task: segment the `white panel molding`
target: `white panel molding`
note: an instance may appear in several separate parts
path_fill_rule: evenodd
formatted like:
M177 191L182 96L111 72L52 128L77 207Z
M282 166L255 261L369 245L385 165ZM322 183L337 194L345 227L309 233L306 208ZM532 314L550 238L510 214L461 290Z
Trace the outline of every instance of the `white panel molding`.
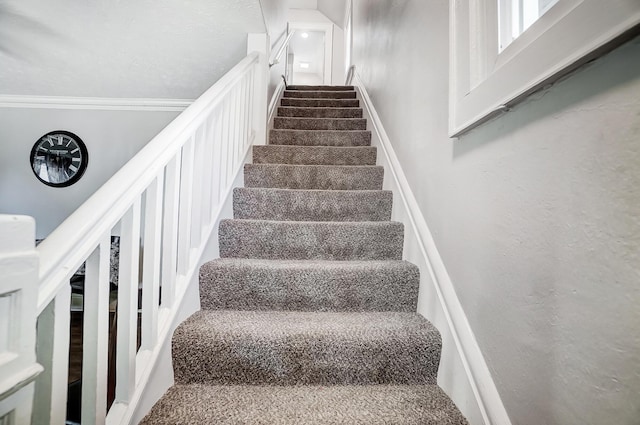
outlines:
M87 97L47 96L13 95L0 95L0 107L7 108L61 109L96 110L116 110L120 111L124 110L137 111L171 111L180 112L184 110L193 103L192 99L129 98L109 98Z
M457 365L461 364L465 377L456 376L454 380L458 383L462 382L466 388L455 387L455 394L449 394L472 424L481 421L485 425L512 425L474 335L430 230L415 198L379 116L367 92L359 75L356 71L353 83L358 89L360 98L364 106L364 112L372 132L372 143L381 148L384 157L378 159L378 164L385 165L386 172L392 179L389 185L394 192L394 216L400 215L405 225L405 255L409 257L406 247L415 242L420 250L417 254L420 258L407 258L410 261L420 262L421 268L421 285L420 292L429 291L436 294L439 308L428 320L435 321L443 317L446 328L440 327L444 343L441 364L439 370L438 382L442 385L443 376L458 371ZM452 341L455 347L447 348L446 341ZM457 355L457 358L449 358L446 353ZM429 279L433 288L422 287L429 284ZM469 407L469 401L478 405ZM418 313L425 313L419 309Z

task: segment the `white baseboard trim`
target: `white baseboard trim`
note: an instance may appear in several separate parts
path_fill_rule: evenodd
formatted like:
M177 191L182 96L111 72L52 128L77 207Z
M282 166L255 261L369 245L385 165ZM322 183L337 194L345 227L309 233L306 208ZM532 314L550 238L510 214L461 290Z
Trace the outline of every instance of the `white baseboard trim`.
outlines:
M358 89L360 99L364 106L364 112L372 131L372 144L380 146L383 156L378 158L378 164L383 164L391 178L385 181L394 192L394 218L405 223L405 254L408 260L419 264L421 271L421 293L429 293L431 297L436 296L439 303L430 302L433 311L420 307L418 312L424 315L437 326L443 335L443 354L439 371L438 382L458 406L472 425L511 425L510 420L454 288L426 221L412 192L388 136L357 71L353 83ZM407 246L416 247L408 251ZM452 378L453 373L459 375Z
M280 81L273 94L268 107L268 128L272 128L273 120L276 114L278 106L278 102L279 102L285 89L285 85L284 81Z
M0 95L0 108L61 109L100 110L156 111L168 111L181 112L191 105L194 100L186 99L164 99L142 98L108 98L86 97L48 96L8 95Z

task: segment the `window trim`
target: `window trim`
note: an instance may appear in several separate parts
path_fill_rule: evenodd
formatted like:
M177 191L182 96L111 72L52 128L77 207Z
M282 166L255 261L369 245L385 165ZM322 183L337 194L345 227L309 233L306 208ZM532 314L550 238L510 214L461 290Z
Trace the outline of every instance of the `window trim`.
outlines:
M498 0L450 0L450 74L449 137L457 137L506 111L532 93L552 83L581 65L603 54L640 33L640 2L633 0L560 0L499 54L498 49Z

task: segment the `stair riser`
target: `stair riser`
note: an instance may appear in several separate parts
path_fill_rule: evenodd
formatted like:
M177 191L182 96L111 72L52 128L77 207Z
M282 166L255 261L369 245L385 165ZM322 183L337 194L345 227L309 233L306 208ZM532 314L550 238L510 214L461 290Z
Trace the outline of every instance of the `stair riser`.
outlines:
M259 330L264 326L274 326L257 322L248 323L239 314L254 316L255 312L230 313L239 320L238 325L212 322L218 317L225 321L225 315L214 315L207 321L195 322L208 312L199 312L176 329L172 346L175 382L179 384L204 383L208 384L281 385L362 385L385 384L435 384L441 345L440 337L434 329L412 327L403 332L403 328L380 326L374 330L355 324L358 328L352 331L336 333L308 328L291 330L286 324L281 332L273 332L266 335ZM296 312L297 316L304 313Z
M352 131L334 130L312 131L314 130L297 130L276 129L269 131L269 143L275 145L317 146L371 146L371 131L356 130Z
M350 107L359 108L359 99L308 99L286 98L282 98L281 101L281 106L292 107L337 107L341 108Z
M353 91L355 86L328 86L306 85L289 85L286 90L310 91Z
M366 130L366 120L354 118L353 119L337 118L311 118L289 117L274 117L274 129L288 129L311 130Z
M297 117L320 118L363 118L363 110L360 108L305 108L283 107L279 107L277 111L277 116L282 117Z
M416 308L419 282L419 273L417 267L405 262L360 262L355 265L343 265L339 262L322 262L311 264L288 262L254 262L230 260L216 260L203 265L200 271L200 296L202 309L252 310L327 311L345 312L350 311L391 311L414 312Z
M285 98L304 98L311 99L315 98L326 99L356 99L356 91L295 91L285 90L283 96Z
M248 219L290 221L387 221L391 220L392 196L391 191L324 191L310 190L304 191L294 190L235 188L233 195L233 203L234 219Z
M337 147L303 146L271 145L260 146L253 146L253 164L281 164L314 165L375 165L377 154L375 147Z
M289 222L234 220L221 220L219 228L220 258L286 259L293 260L396 260L402 259L403 237L403 227L401 223L384 222L380 223L332 223L310 222Z
M251 188L309 189L328 190L381 190L384 176L384 168L377 166L303 166L268 164L245 164L244 175L245 186Z

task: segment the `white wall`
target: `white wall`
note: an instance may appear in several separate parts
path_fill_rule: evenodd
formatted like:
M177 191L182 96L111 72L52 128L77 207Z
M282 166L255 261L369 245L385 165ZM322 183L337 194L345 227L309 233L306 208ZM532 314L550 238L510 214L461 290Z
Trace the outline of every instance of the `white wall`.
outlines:
M455 141L447 138L448 66L448 1L404 0L389 2L354 0L354 62L381 117L438 248L506 408L514 425L564 424L599 424L636 425L640 416L640 308L640 213L640 147L638 140L640 125L640 40L634 40L541 93L535 95L510 112ZM427 311L430 300L423 300L419 311Z
M344 31L332 22L323 14L317 10L307 10L291 9L288 14L288 19L290 23L305 24L305 23L314 24L331 24L333 29L332 54L331 79L331 84L336 85L344 84L345 79L344 50Z
M346 9L347 4L346 0L317 0L317 10L324 14L328 18L335 24L342 29L344 28Z
M163 0L95 1L87 2L71 0L4 0L0 6L0 94L27 94L31 95L162 98L196 98L246 55L246 34L265 32L259 0Z
M0 108L0 214L23 214L33 216L36 220L37 238L44 238L96 190L176 116L179 112L96 110ZM68 187L58 188L46 186L37 179L31 170L29 157L33 144L43 135L51 130L70 130L79 136L88 148L89 162L85 173L78 182Z

